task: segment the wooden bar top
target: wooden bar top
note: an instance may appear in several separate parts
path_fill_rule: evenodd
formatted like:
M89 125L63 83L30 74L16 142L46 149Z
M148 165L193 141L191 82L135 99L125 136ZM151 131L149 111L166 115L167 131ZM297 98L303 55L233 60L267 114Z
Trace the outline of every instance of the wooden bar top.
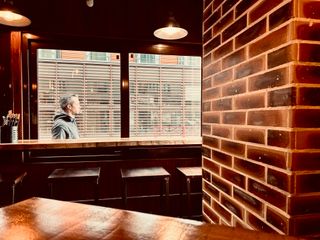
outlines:
M138 239L189 240L197 240L202 239L211 240L271 240L286 240L303 239L274 234L270 234L254 231L202 223L197 221L182 219L123 210L69 202L40 198L32 198L0 209L0 239L10 240L11 239L27 239L31 240L54 239L75 239L73 240L88 239L92 240L99 239L128 239L133 240Z
M201 144L201 137L192 137L184 138L174 137L166 138L168 137L158 138L160 137L155 138L149 137L151 138L142 137L144 138L115 138L95 139L87 138L59 140L46 139L42 140L20 140L16 143L0 143L0 150L28 150L47 149L84 148L107 147L135 146L170 145L180 145L191 144L189 145Z

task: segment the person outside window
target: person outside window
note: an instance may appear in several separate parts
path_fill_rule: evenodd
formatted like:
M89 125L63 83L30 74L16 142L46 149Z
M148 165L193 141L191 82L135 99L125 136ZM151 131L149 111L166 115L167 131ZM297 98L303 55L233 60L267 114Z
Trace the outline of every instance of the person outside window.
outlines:
M52 138L55 139L75 139L79 138L79 133L75 117L78 113L79 114L81 109L79 100L77 95L75 94L68 94L61 96L60 101L60 103L61 111L56 113L54 117L54 121L51 132L52 132Z

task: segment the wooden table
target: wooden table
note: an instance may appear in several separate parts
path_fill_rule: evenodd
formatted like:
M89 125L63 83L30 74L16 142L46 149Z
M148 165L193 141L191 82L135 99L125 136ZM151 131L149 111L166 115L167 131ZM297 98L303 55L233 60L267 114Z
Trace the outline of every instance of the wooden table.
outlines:
M10 240L17 239L22 240L26 239L30 240L43 239L71 239L80 240L88 239L92 240L99 239L144 239L183 240L187 239L194 240L204 239L225 240L230 239L257 240L270 240L299 239L296 238L241 229L232 228L203 223L196 221L155 215L130 211L62 201L40 198L32 198L0 209L0 239Z

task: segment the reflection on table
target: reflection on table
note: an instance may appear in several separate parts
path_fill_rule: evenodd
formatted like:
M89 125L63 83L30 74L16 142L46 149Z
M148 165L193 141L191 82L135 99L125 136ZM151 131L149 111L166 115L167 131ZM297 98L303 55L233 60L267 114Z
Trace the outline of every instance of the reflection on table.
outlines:
M87 239L167 239L174 240L188 239L192 240L201 239L216 239L214 240L241 239L249 240L258 239L262 240L299 239L296 238L247 230L214 225L191 220L141 213L123 210L55 200L40 198L32 198L0 209L0 239L10 240L15 239Z

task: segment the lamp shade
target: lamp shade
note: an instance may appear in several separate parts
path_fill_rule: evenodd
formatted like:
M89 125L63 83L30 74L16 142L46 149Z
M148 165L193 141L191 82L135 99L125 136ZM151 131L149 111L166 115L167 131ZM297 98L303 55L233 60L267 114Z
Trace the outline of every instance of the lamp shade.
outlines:
M168 40L175 40L183 38L188 35L188 31L183 28L181 28L173 16L170 16L167 22L164 27L159 28L154 31L154 36L156 36L158 38Z
M12 5L6 2L2 4L0 4L0 24L16 27L23 27L27 26L31 24L31 20L27 17L23 15Z

